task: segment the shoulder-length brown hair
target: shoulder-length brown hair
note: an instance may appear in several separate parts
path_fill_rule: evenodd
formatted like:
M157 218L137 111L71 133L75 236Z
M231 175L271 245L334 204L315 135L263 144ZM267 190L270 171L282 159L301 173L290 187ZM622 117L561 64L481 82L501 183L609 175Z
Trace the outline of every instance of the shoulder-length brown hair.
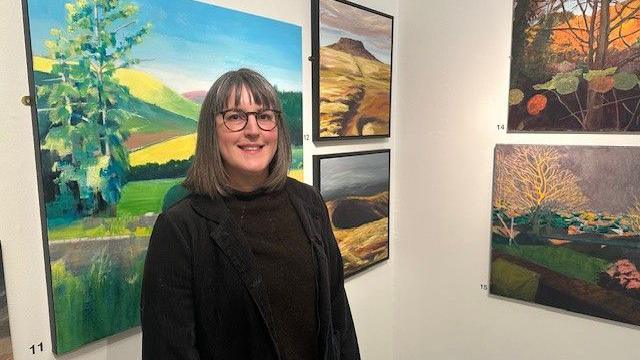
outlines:
M197 133L197 141L194 159L183 185L193 193L207 195L211 197L230 195L234 190L230 186L228 173L224 166L219 149L216 130L216 115L227 107L230 98L235 100L235 106L239 104L243 87L247 89L252 97L253 102L265 108L276 110L280 111L277 122L278 133L277 148L273 158L269 165L269 174L263 186L267 191L275 191L282 188L285 184L291 160L291 145L289 133L282 115L282 109L276 89L260 74L250 69L243 68L235 71L230 71L224 74L216 80L207 93L200 112Z

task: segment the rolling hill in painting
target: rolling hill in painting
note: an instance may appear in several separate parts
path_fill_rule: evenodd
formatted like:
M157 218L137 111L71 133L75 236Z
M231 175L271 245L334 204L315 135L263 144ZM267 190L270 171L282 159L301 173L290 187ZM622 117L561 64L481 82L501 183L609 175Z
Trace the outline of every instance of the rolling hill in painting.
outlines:
M320 131L322 137L385 134L389 133L390 85L391 70L390 65L379 61L363 47L362 42L342 37L337 43L320 48L320 74L321 78L320 91Z
M122 124L129 135L126 141L127 148L132 151L179 136L194 133L197 127L197 121L200 105L193 102L176 93L153 76L139 70L131 69L118 69L115 74L120 83L128 88L133 98L130 103L121 105L136 115ZM35 56L34 61L34 73L37 86L42 86L54 76L50 74L54 60ZM40 112L39 117L40 127L45 131L48 127L48 122L46 118L46 112Z
M387 238L389 222L388 212L389 200L389 192L385 191L375 195L362 197L351 196L331 201L326 203L333 226L333 232L339 244L344 266L344 271L347 276L370 264L375 263L388 257L388 249Z

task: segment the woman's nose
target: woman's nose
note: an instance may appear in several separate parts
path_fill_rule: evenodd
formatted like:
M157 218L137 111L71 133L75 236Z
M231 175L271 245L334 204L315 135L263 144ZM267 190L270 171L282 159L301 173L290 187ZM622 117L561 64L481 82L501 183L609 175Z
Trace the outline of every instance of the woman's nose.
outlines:
M257 117L253 114L249 114L247 117L247 123L244 130L246 135L255 135L259 134L260 129L257 123Z

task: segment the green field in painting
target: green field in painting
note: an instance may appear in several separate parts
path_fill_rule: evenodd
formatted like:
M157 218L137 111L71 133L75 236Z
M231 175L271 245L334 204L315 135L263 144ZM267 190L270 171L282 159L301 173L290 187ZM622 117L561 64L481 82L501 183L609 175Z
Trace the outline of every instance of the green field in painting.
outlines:
M78 275L73 274L67 270L63 262L56 262L52 264L52 276L57 348L58 353L65 353L88 343L127 329L139 325L140 321L139 308L139 303L141 291L142 273L146 253L140 254L129 268L113 262L107 254L102 253L92 259L91 265L88 270Z
M493 250L522 258L552 270L570 277L583 280L593 284L597 284L600 272L606 271L609 262L605 260L597 258L563 247L540 245L526 245L512 246L501 244L492 244Z
M67 239L90 238L95 238L126 235L149 236L152 228L148 226L137 227L136 223L141 216L148 213L159 214L162 210L164 196L172 187L182 182L182 178L177 179L168 179L150 180L130 182L125 185L122 192L122 198L117 207L117 216L112 218L88 218L80 219L64 224L50 225L48 229L48 236L50 241Z
M118 203L117 212L118 216L132 216L143 215L147 213L161 213L163 201L165 195L170 188L182 182L183 178L177 179L168 179L150 180L130 182L125 185L122 192L122 200Z
M137 220L135 217L127 216L100 219L92 222L86 219L79 219L65 225L50 226L48 230L48 240L53 241L75 239L88 239L127 235L144 236L150 236L151 232L151 227L137 227L131 230L129 225Z

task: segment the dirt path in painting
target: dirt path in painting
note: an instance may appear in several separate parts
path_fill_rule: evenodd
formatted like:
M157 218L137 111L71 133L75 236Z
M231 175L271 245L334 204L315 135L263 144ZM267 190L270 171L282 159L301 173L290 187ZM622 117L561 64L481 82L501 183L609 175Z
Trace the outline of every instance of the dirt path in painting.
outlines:
M345 101L342 103L348 106L348 110L342 116L340 120L342 131L342 135L359 135L358 132L356 116L360 107L361 101L365 95L365 90L363 85L357 87L358 88L357 92L347 101Z

